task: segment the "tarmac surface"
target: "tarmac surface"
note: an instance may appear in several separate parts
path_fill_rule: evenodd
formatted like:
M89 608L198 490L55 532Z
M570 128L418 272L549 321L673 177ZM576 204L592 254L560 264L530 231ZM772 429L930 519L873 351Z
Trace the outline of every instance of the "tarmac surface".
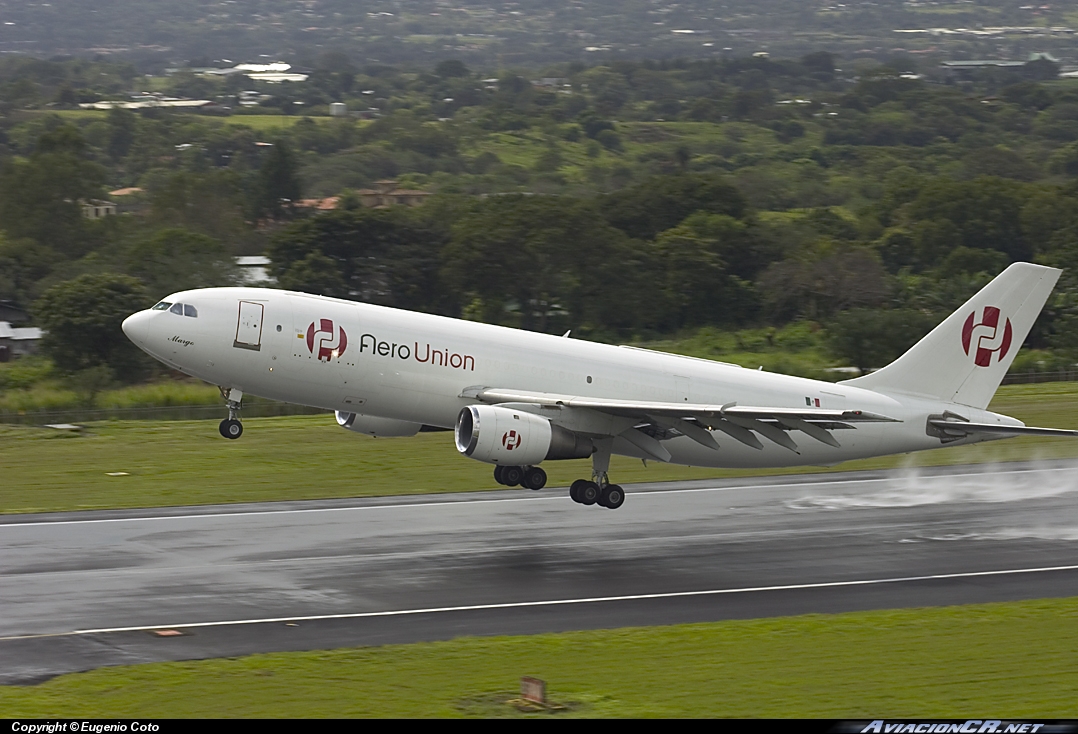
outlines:
M1078 461L882 472L858 472L627 486L627 502L617 511L574 504L562 488L380 498L4 516L0 524L0 684L30 684L64 673L112 665L455 638L467 635L499 635L1071 596L1078 596Z

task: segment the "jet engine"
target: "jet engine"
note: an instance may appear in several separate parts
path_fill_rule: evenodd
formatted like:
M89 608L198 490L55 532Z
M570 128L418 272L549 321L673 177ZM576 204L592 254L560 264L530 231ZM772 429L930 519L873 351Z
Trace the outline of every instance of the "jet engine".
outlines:
M587 458L595 451L592 441L534 414L499 406L475 405L461 409L455 429L455 440L458 451L468 457L488 463L515 466L530 466L548 460Z
M406 437L415 435L421 430L421 424L405 421L337 411L335 414L337 422L340 426L348 430L376 437Z

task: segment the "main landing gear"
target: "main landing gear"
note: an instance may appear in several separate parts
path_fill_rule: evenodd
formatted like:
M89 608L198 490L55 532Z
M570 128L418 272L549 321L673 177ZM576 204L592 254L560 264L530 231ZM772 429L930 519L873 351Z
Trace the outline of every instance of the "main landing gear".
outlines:
M612 439L606 439L595 442L596 450L592 457L593 461L593 475L591 481L581 479L574 481L570 487L570 496L575 502L585 505L597 505L610 509L617 509L624 503L625 495L623 487L609 482L608 476Z
M609 483L605 475L595 478L600 481L591 481L580 479L573 482L570 488L570 496L575 502L585 505L597 505L610 509L618 509L624 502L625 496L623 488L619 485Z
M240 418L241 402L243 393L239 390L234 388L228 389L221 387L220 390L221 396L225 399L229 413L228 418L224 420L220 423L219 430L222 436L229 439L237 439L243 434L243 428Z
M497 466L494 470L494 477L497 482L505 486L522 486L529 489L536 490L542 489L545 485L547 480L546 472L539 467L531 466Z

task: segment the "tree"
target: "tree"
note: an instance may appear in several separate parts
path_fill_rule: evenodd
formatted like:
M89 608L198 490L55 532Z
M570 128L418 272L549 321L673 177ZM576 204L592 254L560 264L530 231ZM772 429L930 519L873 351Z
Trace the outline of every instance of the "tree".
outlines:
M830 347L835 356L856 366L863 374L874 368L883 367L899 357L933 328L940 320L934 316L921 311L906 309L887 310L858 308L840 312L828 325L827 334Z
M654 176L640 184L606 195L599 200L599 209L606 221L631 237L642 239L653 239L658 233L676 226L689 215L698 210L742 218L747 210L745 200L735 188L718 177L707 175Z
M317 251L308 253L303 259L291 263L277 278L279 286L286 289L307 293L340 298L351 298L351 292L335 261Z
M51 357L60 370L71 373L101 366L108 367L121 380L135 380L145 371L147 362L139 349L132 344L122 332L121 323L128 315L150 306L151 300L141 282L129 276L107 273L85 275L56 285L46 291L34 305L33 312L46 333L42 341L42 352Z
M791 258L771 264L761 275L758 285L772 311L772 318L785 319L801 316L813 319L823 318L842 310L860 307L881 305L889 294L885 271L870 251L854 247L829 247L825 245L820 250L801 258Z
M724 244L719 241L702 236L690 226L682 225L660 234L655 243L655 254L661 278L651 287L662 294L665 317L662 322L653 323L664 330L707 324L739 324L752 318L758 309L754 291L749 283L729 274L726 263L720 254Z
M263 162L258 174L254 192L253 208L258 218L268 216L275 219L280 218L293 209L295 202L301 198L301 186L298 174L298 165L288 145L282 141L278 141L273 146Z
M0 300L10 300L23 304L31 302L37 295L37 283L50 273L56 260L56 255L52 250L32 240L13 240L6 238L0 231Z
M85 144L77 129L65 125L40 137L33 153L28 160L12 160L0 168L0 227L13 239L28 238L67 256L80 256L85 250L85 223L78 200L100 196L104 172L100 166L83 158Z
M107 149L110 156L118 161L126 157L135 138L137 119L134 113L129 110L124 110L117 107L109 111L108 118L109 135Z
M1032 244L1023 234L1021 213L1029 192L1021 184L1007 179L983 177L970 181L957 182L940 177L927 182L902 214L912 223L918 266L922 268L933 267L943 261L955 247L962 246L973 249L990 249L1003 253L1012 261L1029 261L1034 255Z
M442 311L441 292L438 282L439 253L445 241L445 234L416 213L406 209L386 210L357 209L338 211L293 223L275 235L267 252L272 261L271 272L288 287L413 310Z
M445 78L457 78L469 76L471 72L465 64L459 60L452 59L448 60L444 60L438 63L435 69L435 74L440 77Z
M161 295L181 290L209 287L233 285L236 281L235 267L227 250L221 242L205 235L178 228L161 230L149 238L138 241L128 249L126 256L128 274L138 277L151 295Z
M833 55L825 51L819 51L804 55L801 59L801 63L804 68L811 72L831 74L835 71Z
M443 276L454 291L477 304L480 318L497 323L505 320L506 308L518 308L522 328L549 331L586 324L614 329L626 329L638 322L638 315L647 304L629 294L640 293L651 264L646 253L598 217L591 203L560 197L507 195L476 202L453 226L452 240L443 252Z
M149 176L147 185L152 220L155 224L167 228L180 228L203 234L234 246L253 237L243 217L243 194L240 177L231 170L211 170L201 173L186 171Z

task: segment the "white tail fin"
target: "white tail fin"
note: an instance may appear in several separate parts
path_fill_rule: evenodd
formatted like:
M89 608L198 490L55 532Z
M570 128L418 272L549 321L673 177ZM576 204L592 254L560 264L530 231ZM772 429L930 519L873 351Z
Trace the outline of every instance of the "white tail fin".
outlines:
M987 407L1060 276L1060 270L1028 263L1014 263L893 363L875 372L843 383L871 390L916 395L983 409Z

